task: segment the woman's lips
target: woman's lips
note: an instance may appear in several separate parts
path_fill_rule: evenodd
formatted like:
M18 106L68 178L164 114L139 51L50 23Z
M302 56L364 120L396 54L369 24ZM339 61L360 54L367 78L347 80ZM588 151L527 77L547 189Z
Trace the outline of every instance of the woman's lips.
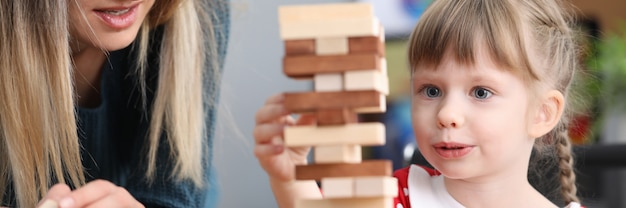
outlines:
M123 7L107 8L97 9L93 10L98 17L108 26L113 29L122 30L127 28L133 25L137 18L137 10L139 3L129 7Z
M472 151L475 146L476 145L470 145L458 143L451 143L441 142L433 145L436 151L442 158L447 159L456 159L461 158L468 154Z

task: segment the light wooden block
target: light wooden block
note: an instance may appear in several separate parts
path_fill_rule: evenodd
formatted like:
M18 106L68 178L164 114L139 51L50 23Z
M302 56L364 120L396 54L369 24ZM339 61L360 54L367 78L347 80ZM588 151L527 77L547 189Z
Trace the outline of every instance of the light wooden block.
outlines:
M362 111L356 111L362 108L375 108L379 110L386 108L385 98L384 94L374 90L368 90L364 91L352 91L330 92L308 92L286 93L284 95L284 105L286 109L294 113L313 112L322 109L338 109L347 108L352 109L356 108L354 111L358 113Z
M374 198L353 198L331 199L319 199L315 200L307 199L296 200L295 208L300 208L395 208L393 202L393 198L376 197Z
M319 181L324 178L331 177L350 177L373 176L391 176L392 172L392 165L390 160L366 160L361 163L353 164L340 163L332 164L319 164L301 165L297 165L295 170L296 180L314 180Z
M362 160L362 149L360 145L339 145L335 146L318 146L314 147L314 162L317 164L348 163L360 163Z
M324 37L336 37L345 36L349 37L356 36L379 36L381 24L379 20L374 17L367 17L369 18L347 19L337 19L330 21L315 21L296 23L285 23L280 25L280 36L283 40L306 39Z
M320 92L325 92L342 91L344 86L344 81L343 74L341 73L322 73L318 74L314 74L314 85L315 91Z
M314 55L316 50L315 41L314 39L305 39L303 40L294 40L284 41L284 45L285 53L286 56L309 55Z
M297 5L293 5L279 6L278 11L279 24L294 23L326 21L330 22L339 19L345 19L366 18L374 16L373 6L368 3L332 3L328 4L319 4Z
M322 193L324 198L350 198L354 196L355 186L353 177L330 177L326 178L321 178L321 185Z
M392 177L386 177L354 177L355 189L355 197L396 197L398 193L398 182L396 178Z
M283 58L283 70L284 74L292 78L313 77L314 74L323 73L338 73L347 71L375 69L382 70L381 59L377 54L350 54L348 55L338 55L318 56L314 55L308 56L287 56Z
M349 49L348 42L348 38L346 37L324 37L320 38L317 38L315 41L316 55L341 55L348 54Z
M387 74L380 70L359 70L357 71L348 71L344 73L344 81L345 85L344 88L349 91L356 90L375 90L387 95L389 94L389 89L388 78ZM382 69L387 67L381 64Z
M285 127L284 134L285 145L290 147L295 146L329 146L346 144L347 145L361 145L365 146L384 145L385 141L385 126L381 123L358 123L339 126L324 126L320 127L316 126L289 126Z

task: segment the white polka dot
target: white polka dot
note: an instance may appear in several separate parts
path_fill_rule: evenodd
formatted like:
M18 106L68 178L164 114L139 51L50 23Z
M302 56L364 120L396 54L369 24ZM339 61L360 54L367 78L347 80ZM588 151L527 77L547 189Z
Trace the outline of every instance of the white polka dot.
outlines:
M398 203L396 206L396 208L404 208L403 205Z
M408 188L403 188L404 195L407 196L408 196Z

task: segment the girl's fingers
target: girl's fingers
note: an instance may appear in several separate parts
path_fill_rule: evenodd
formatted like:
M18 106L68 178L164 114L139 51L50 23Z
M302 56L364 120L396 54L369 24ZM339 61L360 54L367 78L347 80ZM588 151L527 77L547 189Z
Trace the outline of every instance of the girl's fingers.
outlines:
M256 145L254 148L254 152L256 157L261 159L262 158L266 158L269 156L273 156L281 154L284 150L284 146L283 145L265 144L263 145Z
M276 120L289 114L289 112L285 109L283 105L275 104L268 104L259 109L256 114L255 117L256 124L268 123Z
M301 114L300 118L296 121L296 125L310 125L315 123L317 119L316 114L314 113L310 113L306 114Z
M273 137L280 136L283 134L284 125L282 124L269 123L269 124L256 125L253 131L253 135L257 144L265 144L270 142Z
M267 143L261 144L257 144L255 147L254 152L257 158L262 158L266 156L272 156L281 154L285 150L283 138L279 136L276 136L271 138L271 140Z
M280 93L282 94L277 94L273 95L266 100L265 105L272 104L276 104L283 103L284 99L284 94Z
M288 115L289 113L284 107L283 102L284 98L283 94L277 94L268 98L263 107L260 108L255 115L255 120L257 124L267 123L275 121L284 116Z

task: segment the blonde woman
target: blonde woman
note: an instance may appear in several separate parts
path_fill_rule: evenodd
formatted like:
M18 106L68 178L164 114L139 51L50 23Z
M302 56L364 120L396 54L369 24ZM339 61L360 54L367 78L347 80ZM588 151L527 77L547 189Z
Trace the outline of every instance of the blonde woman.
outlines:
M210 163L212 134L221 63L223 59L228 25L227 3L216 0L173 0L167 1L145 0L0 0L0 207L29 207L55 205L65 207L215 207L216 189Z

